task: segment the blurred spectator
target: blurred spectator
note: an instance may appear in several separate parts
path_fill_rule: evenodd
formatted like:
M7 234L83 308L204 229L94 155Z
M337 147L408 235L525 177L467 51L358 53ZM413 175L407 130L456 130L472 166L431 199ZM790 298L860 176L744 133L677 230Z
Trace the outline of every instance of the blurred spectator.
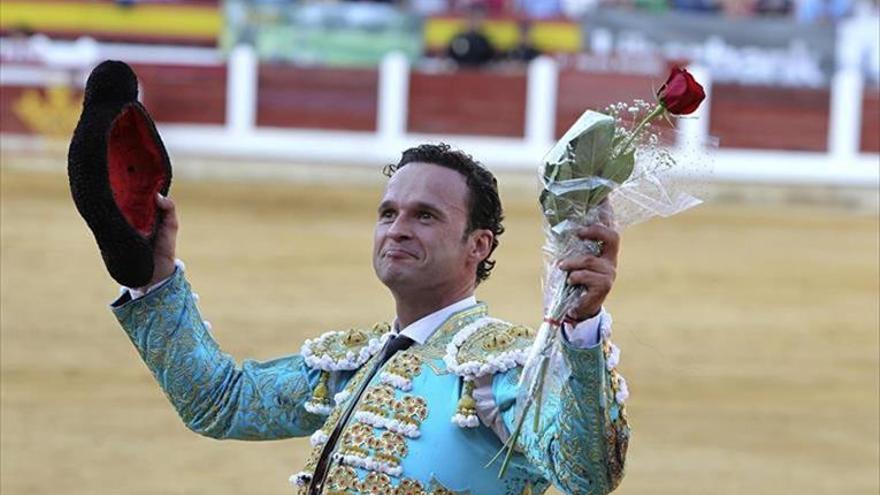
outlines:
M531 25L529 21L525 20L518 23L518 29L519 33L517 45L508 52L507 59L511 61L527 63L542 54L533 44L530 38L530 33Z
M771 15L786 16L790 14L792 10L792 0L757 0L754 6L754 13L760 15Z
M517 9L520 14L529 18L538 19L543 19L556 17L560 17L562 13L560 0L517 0Z
M675 10L695 12L706 13L715 13L721 10L722 5L720 0L670 0Z
M561 9L563 14L567 17L573 19L579 19L596 9L600 2L600 0L561 0Z
M470 10L467 29L453 37L447 50L447 55L460 66L475 67L481 66L490 62L495 58L496 52L490 41L483 32L483 27L485 16L484 8L475 7Z
M498 15L502 15L510 13L511 8L512 0L484 0L484 7L487 13L494 16Z
M495 16L508 14L510 10L510 4L515 0L452 0L452 9L458 11L470 12L476 9L482 9L487 15Z
M666 0L633 0L633 4L637 9L649 12L664 12L669 10L669 2Z
M408 3L409 9L414 13L421 16L428 16L440 14L446 12L449 8L449 2L446 0L410 0Z
M842 19L851 13L853 9L853 2L850 0L799 0L796 5L795 9L795 13L797 20L804 23L833 22Z
M739 17L745 17L754 15L755 11L755 0L722 0L722 9L725 16L734 18Z

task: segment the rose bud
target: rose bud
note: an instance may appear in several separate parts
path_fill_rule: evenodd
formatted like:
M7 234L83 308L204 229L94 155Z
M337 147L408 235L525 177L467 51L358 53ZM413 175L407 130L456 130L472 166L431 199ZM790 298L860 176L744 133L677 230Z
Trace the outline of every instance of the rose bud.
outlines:
M674 67L668 79L658 91L657 96L664 109L673 115L684 115L692 113L697 109L706 96L702 87L687 70L678 67Z

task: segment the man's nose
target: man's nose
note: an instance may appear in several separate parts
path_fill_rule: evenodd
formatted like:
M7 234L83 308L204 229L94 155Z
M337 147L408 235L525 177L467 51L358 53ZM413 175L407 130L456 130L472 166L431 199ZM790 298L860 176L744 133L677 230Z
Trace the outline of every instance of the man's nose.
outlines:
M388 236L394 239L403 239L411 237L411 229L408 220L403 215L399 215L394 220L389 227L387 233Z

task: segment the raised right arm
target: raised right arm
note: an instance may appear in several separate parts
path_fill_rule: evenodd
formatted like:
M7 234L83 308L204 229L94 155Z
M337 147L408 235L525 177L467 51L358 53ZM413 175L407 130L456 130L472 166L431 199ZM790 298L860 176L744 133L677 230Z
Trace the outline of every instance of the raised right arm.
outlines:
M319 371L307 367L302 356L293 355L264 362L245 360L239 368L229 355L222 352L201 318L182 268L178 267L167 281L141 298L134 300L126 293L112 305L112 310L144 361L188 428L203 435L219 439L267 440L309 435L322 425L325 417L309 413L304 407L319 379Z

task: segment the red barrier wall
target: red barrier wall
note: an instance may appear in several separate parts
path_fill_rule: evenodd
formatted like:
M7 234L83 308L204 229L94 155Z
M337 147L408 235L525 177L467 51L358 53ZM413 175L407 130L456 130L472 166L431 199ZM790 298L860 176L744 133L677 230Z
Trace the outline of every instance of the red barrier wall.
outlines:
M378 78L378 71L371 69L348 69L302 68L288 65L260 64L258 81L257 126L367 131L376 130Z
M465 71L432 73L415 70L410 73L407 131L415 133L524 137L527 80L525 71ZM260 64L258 77L257 125L267 127L368 131L375 131L378 108L378 71L371 69L304 68L277 64ZM721 148L733 148L826 151L830 109L829 89L799 89L715 84L712 89L709 133L719 139ZM139 64L134 67L141 81L145 104L157 122L223 125L226 119L226 67ZM564 69L559 75L555 135L559 138L586 108L601 109L611 103L639 98L651 102L653 90L663 82L647 76L587 73ZM860 147L863 152L880 152L880 93L872 86L864 92ZM0 131L15 133L33 132L15 109L27 87L3 86L0 90ZM80 91L72 90L65 108L56 111L79 114Z
M802 89L715 84L712 89L712 100L710 134L720 139L720 148L772 149L806 151L826 151L830 110L830 93L828 89Z
M559 72L559 78L555 134L557 138L561 137L585 110L590 109L600 111L610 104L621 102L630 102L637 99L653 102L653 89L662 85L663 80L642 76L611 74L585 73L578 71L570 70Z
M524 136L526 91L526 75L524 71L508 72L495 72L472 70L464 70L450 73L426 73L412 71L410 77L408 132L519 137Z
M212 124L223 125L225 121L226 103L226 66L204 67L196 66L148 65L133 65L141 84L143 102L155 121L165 123Z

